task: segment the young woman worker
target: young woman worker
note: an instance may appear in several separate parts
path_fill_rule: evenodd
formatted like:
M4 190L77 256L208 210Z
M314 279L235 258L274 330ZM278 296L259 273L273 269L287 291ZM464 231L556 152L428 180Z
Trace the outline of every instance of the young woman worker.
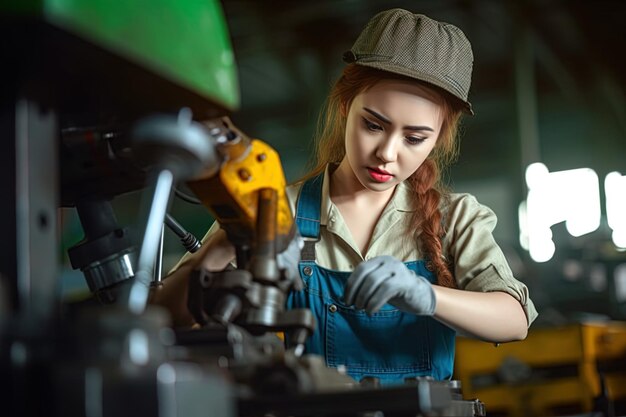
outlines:
M366 376L375 377L385 384L427 375L439 380L452 377L456 332L492 342L522 340L537 314L524 284L516 280L492 234L497 216L472 196L444 191L439 174L454 158L458 149L457 129L462 114L474 114L468 99L473 61L472 47L459 28L398 8L379 13L370 20L344 59L348 63L330 93L322 120L313 170L288 190L300 232L306 242L298 268L305 290L290 293L287 307L312 309L319 328L306 344L306 352L322 355L329 367L343 367L357 381ZM197 266L220 271L234 258L234 252L217 225L204 238L204 251L183 259L169 280L171 288L184 286L184 277Z

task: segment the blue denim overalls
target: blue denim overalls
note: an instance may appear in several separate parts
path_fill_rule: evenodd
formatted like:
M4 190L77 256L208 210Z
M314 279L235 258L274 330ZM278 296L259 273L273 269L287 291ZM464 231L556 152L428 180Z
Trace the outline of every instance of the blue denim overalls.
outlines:
M315 242L307 241L303 250L299 269L306 289L298 292L291 292L287 301L287 308L310 308L317 321L317 330L306 342L306 353L322 355L329 367L345 367L347 374L358 381L365 376L377 377L382 384L403 383L405 378L420 376L431 376L437 380L450 379L452 375L456 332L433 318L404 313L388 304L371 316L351 306L346 306L343 301L344 285L351 272L334 271L318 266L315 262ZM319 240L321 199L323 174L305 182L301 190L296 209L296 222L303 237ZM424 260L404 262L408 268L434 282L434 275L426 268Z

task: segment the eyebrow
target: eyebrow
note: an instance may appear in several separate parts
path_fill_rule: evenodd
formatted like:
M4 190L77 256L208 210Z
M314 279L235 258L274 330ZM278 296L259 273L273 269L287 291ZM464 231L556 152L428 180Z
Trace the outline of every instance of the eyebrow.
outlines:
M382 122L387 124L391 124L391 121L387 118L376 112L366 107L363 107L364 110ZM431 127L425 126L416 126L408 125L403 127L404 129L418 131L427 131L434 132L434 131Z

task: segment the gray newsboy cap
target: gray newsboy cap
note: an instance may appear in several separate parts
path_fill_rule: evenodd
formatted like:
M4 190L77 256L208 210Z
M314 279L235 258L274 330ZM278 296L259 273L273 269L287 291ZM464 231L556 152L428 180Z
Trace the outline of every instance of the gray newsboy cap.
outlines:
M378 13L369 21L350 50L343 54L344 61L378 69L406 76L430 83L445 90L464 102L466 113L473 114L472 106L468 99L473 63L473 55L470 43L462 31L454 25L434 20L426 16L397 8Z

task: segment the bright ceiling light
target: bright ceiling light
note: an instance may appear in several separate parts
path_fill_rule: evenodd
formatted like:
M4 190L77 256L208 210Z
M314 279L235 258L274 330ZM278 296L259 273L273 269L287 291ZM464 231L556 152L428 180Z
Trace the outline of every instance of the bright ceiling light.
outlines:
M566 229L573 236L580 236L595 231L600 225L601 216L599 182L597 174L591 169L585 168L552 172L542 163L534 163L527 167L525 175L528 190L528 194L524 206L520 206L520 241L523 247L527 247L532 259L538 262L544 262L550 260L555 252L555 244L552 240L551 226L561 222L565 222Z
M620 249L626 249L626 176L622 176L619 172L611 172L605 178L604 184L605 188L607 221L609 226L613 231L612 236L613 243Z

